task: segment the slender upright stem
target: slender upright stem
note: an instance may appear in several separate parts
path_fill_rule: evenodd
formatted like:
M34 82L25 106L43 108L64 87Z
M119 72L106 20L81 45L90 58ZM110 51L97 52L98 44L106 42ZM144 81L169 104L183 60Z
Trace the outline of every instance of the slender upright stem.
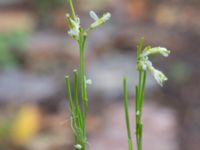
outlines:
M85 115L86 116L88 109L88 105L87 90L85 78L86 78L85 75L85 54L84 56L85 50L85 43L87 36L88 35L84 33L80 34L82 35L79 42L80 52L80 72L81 88L81 95L83 106L83 108L84 106L83 111ZM84 32L83 30L82 32Z
M142 119L142 115L143 109L142 111L143 106L143 102L144 92L146 80L146 71L138 71L142 74L139 77L139 83L136 88L136 106L137 104L136 111L136 132L137 146L138 150L142 150L142 140L143 128Z
M74 21L76 17L74 8L72 0L69 0L70 7L72 14Z
M137 150L142 150L142 141L143 131L142 116L143 108L142 110L143 106L143 103L144 93L146 81L146 71L144 71L140 68L138 68L139 74L139 81L137 85L136 86L136 97L135 106L136 104L135 108L136 120L136 136L137 146ZM142 48L144 39L142 37L138 46L137 55L137 60L139 64L140 59L140 55Z
M143 49L144 38L141 38L137 48L137 67L139 79L137 84L135 88L135 122L136 138L137 150L142 150L143 148L143 128L142 117L143 111L144 95L146 83L147 73L147 71L151 71L150 72L161 86L163 82L167 80L167 77L160 71L154 68L151 62L149 61L148 56L152 54L161 54L164 56L168 56L170 52L170 51L164 48L158 47L151 48L150 46L145 47L143 51L142 49ZM124 108L126 120L127 132L128 134L129 150L132 150L130 123L129 120L128 103L127 84L127 79L125 78L123 79L124 95Z
M145 88L146 82L146 75L147 75L146 71L143 71L142 81L141 88L140 102L140 110L142 113L143 103L144 100L143 100Z
M74 134L75 142L78 143L78 138L76 130L76 125L77 127L76 122L76 113L75 108L72 97L70 84L69 77L67 76L65 77L66 83L66 87L69 99L69 107L71 114L71 126L74 132Z
M76 70L73 71L74 77L74 96L75 110L76 114L75 118L76 122L77 126L76 124L76 129L82 128L81 127L83 123L82 122L82 116L79 105L78 96L78 71ZM79 144L79 139L77 134L75 140L76 145Z
M75 141L76 146L79 145L81 146L81 150L85 150L86 148L86 113L88 108L86 85L85 77L85 73L84 60L85 62L84 55L84 49L86 37L84 34L79 42L80 52L80 75L81 93L81 98L82 102L80 105L78 98L78 71L76 70L74 70L74 102L72 97L70 85L69 78L70 77L66 76L66 86L69 99L69 104L71 115L71 125L74 133ZM82 103L82 108L80 108L80 107ZM74 148L77 150L78 150L78 148Z
M128 94L127 89L127 78L124 78L123 81L124 98L124 106L125 116L127 131L128 138L128 142L129 150L133 150L132 138L130 125L129 112L128 106L129 102L128 103L129 99L128 101L128 96L127 92Z
M82 150L85 150L86 140L86 117L88 109L88 105L87 90L85 78L86 78L85 75L85 44L87 36L87 33L86 35L82 29L80 31L80 40L78 42L80 50L80 76L81 92L82 108L82 114L81 112L83 122L82 126L82 130L80 131L81 133L81 142Z
M80 74L81 88L81 92L82 106L83 126L82 131L81 131L83 136L81 137L83 138L81 143L82 145L82 150L86 149L85 148L85 142L84 142L86 138L86 130L85 126L86 120L86 105L87 105L84 99L84 95L85 83L85 79L84 64L84 51L82 50L80 50Z

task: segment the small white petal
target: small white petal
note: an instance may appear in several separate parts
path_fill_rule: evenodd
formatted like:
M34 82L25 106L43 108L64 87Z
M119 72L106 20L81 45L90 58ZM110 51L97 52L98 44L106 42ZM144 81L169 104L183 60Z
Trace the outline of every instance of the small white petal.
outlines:
M99 18L95 12L94 11L90 11L90 17L95 20L95 21L99 19Z
M79 32L78 32L74 29L72 29L68 31L68 34L72 37L78 40L79 38Z
M86 84L91 85L92 84L92 80L91 79L87 79L86 82Z
M76 17L76 22L80 27L80 18L78 17Z
M87 88L87 85L91 85L92 84L92 80L91 79L87 79L85 75L84 77L85 83L85 88Z
M140 66L142 67L142 71L143 69L144 71L152 67L152 63L149 61L147 57L142 57L140 61Z
M150 53L150 52L146 50L142 52L144 53L141 54L142 57L148 56Z
M167 79L167 77L160 71L156 69L154 69L153 72L154 77L156 80L160 85L161 86L163 86L163 81L164 83Z
M68 32L69 35L73 38L77 40L79 40L80 28L80 20L77 16L75 19L76 20L74 20L70 18L70 21L72 25L71 26L69 31Z
M104 14L102 18L105 22L109 20L111 16L111 14L109 13L105 13L107 14Z
M76 144L74 147L77 149L81 149L83 147L79 144Z
M71 36L75 36L76 35L76 31L72 29L68 31L68 34Z
M145 62L146 61L140 61L139 66L141 69L145 71L146 69L147 71L147 66Z
M164 57L168 57L170 53L170 51L163 47L159 47L160 51L160 52Z

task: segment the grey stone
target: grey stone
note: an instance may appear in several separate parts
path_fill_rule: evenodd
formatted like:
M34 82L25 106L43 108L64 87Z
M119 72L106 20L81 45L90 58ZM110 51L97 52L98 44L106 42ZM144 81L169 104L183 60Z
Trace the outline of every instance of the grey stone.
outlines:
M12 101L38 101L49 97L57 92L58 92L58 86L51 76L41 76L34 74L27 73L22 71L7 71L0 74L0 101L7 101L5 102Z

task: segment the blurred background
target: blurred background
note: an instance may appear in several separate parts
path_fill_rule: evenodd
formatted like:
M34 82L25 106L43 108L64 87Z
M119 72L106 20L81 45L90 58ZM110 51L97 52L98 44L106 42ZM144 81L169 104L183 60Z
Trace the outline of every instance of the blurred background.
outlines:
M141 36L145 36L145 45L160 46L166 47L172 51L169 58L165 59L159 56L151 58L156 67L162 70L168 76L169 80L162 89L149 74L146 91L144 109L144 150L200 150L200 83L199 76L200 52L199 48L200 38L200 0L194 0L122 0L75 0L76 9L84 27L88 27L93 22L88 13L92 9L100 15L108 11L112 13L112 19L103 26L91 32L86 47L86 75L93 80L93 84L88 88L90 107L87 123L88 135L88 146L90 150L104 150L108 149L123 150L127 149L126 132L123 108L122 85L122 77L127 75L129 83L130 110L132 117L132 124L134 124L134 86L137 82L136 61L136 46ZM64 78L66 74L71 75L74 68L78 68L79 60L79 52L77 44L67 35L68 27L64 16L69 10L66 0L0 0L0 150L68 150L73 149L73 138L70 126L70 115L68 110Z

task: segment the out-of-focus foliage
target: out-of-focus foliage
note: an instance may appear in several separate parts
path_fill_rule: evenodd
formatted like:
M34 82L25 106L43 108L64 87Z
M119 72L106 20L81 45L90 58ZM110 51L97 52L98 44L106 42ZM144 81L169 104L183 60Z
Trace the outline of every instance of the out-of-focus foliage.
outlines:
M34 0L34 4L39 8L46 9L44 8L49 9L51 9L56 8L62 5L63 4L67 3L66 2L65 0Z
M11 132L10 134L11 125L11 121L10 121L3 119L0 121L0 142L5 140L8 139L9 139Z
M1 68L8 68L17 66L18 62L17 58L16 57L16 53L21 53L25 45L25 41L27 36L27 32L23 31L15 31L17 32L4 33L0 33L0 64Z
M179 82L180 83L188 80L191 76L193 72L193 70L191 66L189 64L179 61L180 62L176 62L171 68L171 75L175 81Z
M64 0L34 0L33 3L33 5L36 10L38 14L44 16L42 15L47 15L48 12L54 9L59 8L65 4L66 4L66 1Z
M57 9L59 9L63 7L64 6L66 6L66 0L32 0L31 5L36 13L39 17L40 18L39 20L39 24L43 26L48 27L49 25L49 20L50 20L52 16L50 15Z

